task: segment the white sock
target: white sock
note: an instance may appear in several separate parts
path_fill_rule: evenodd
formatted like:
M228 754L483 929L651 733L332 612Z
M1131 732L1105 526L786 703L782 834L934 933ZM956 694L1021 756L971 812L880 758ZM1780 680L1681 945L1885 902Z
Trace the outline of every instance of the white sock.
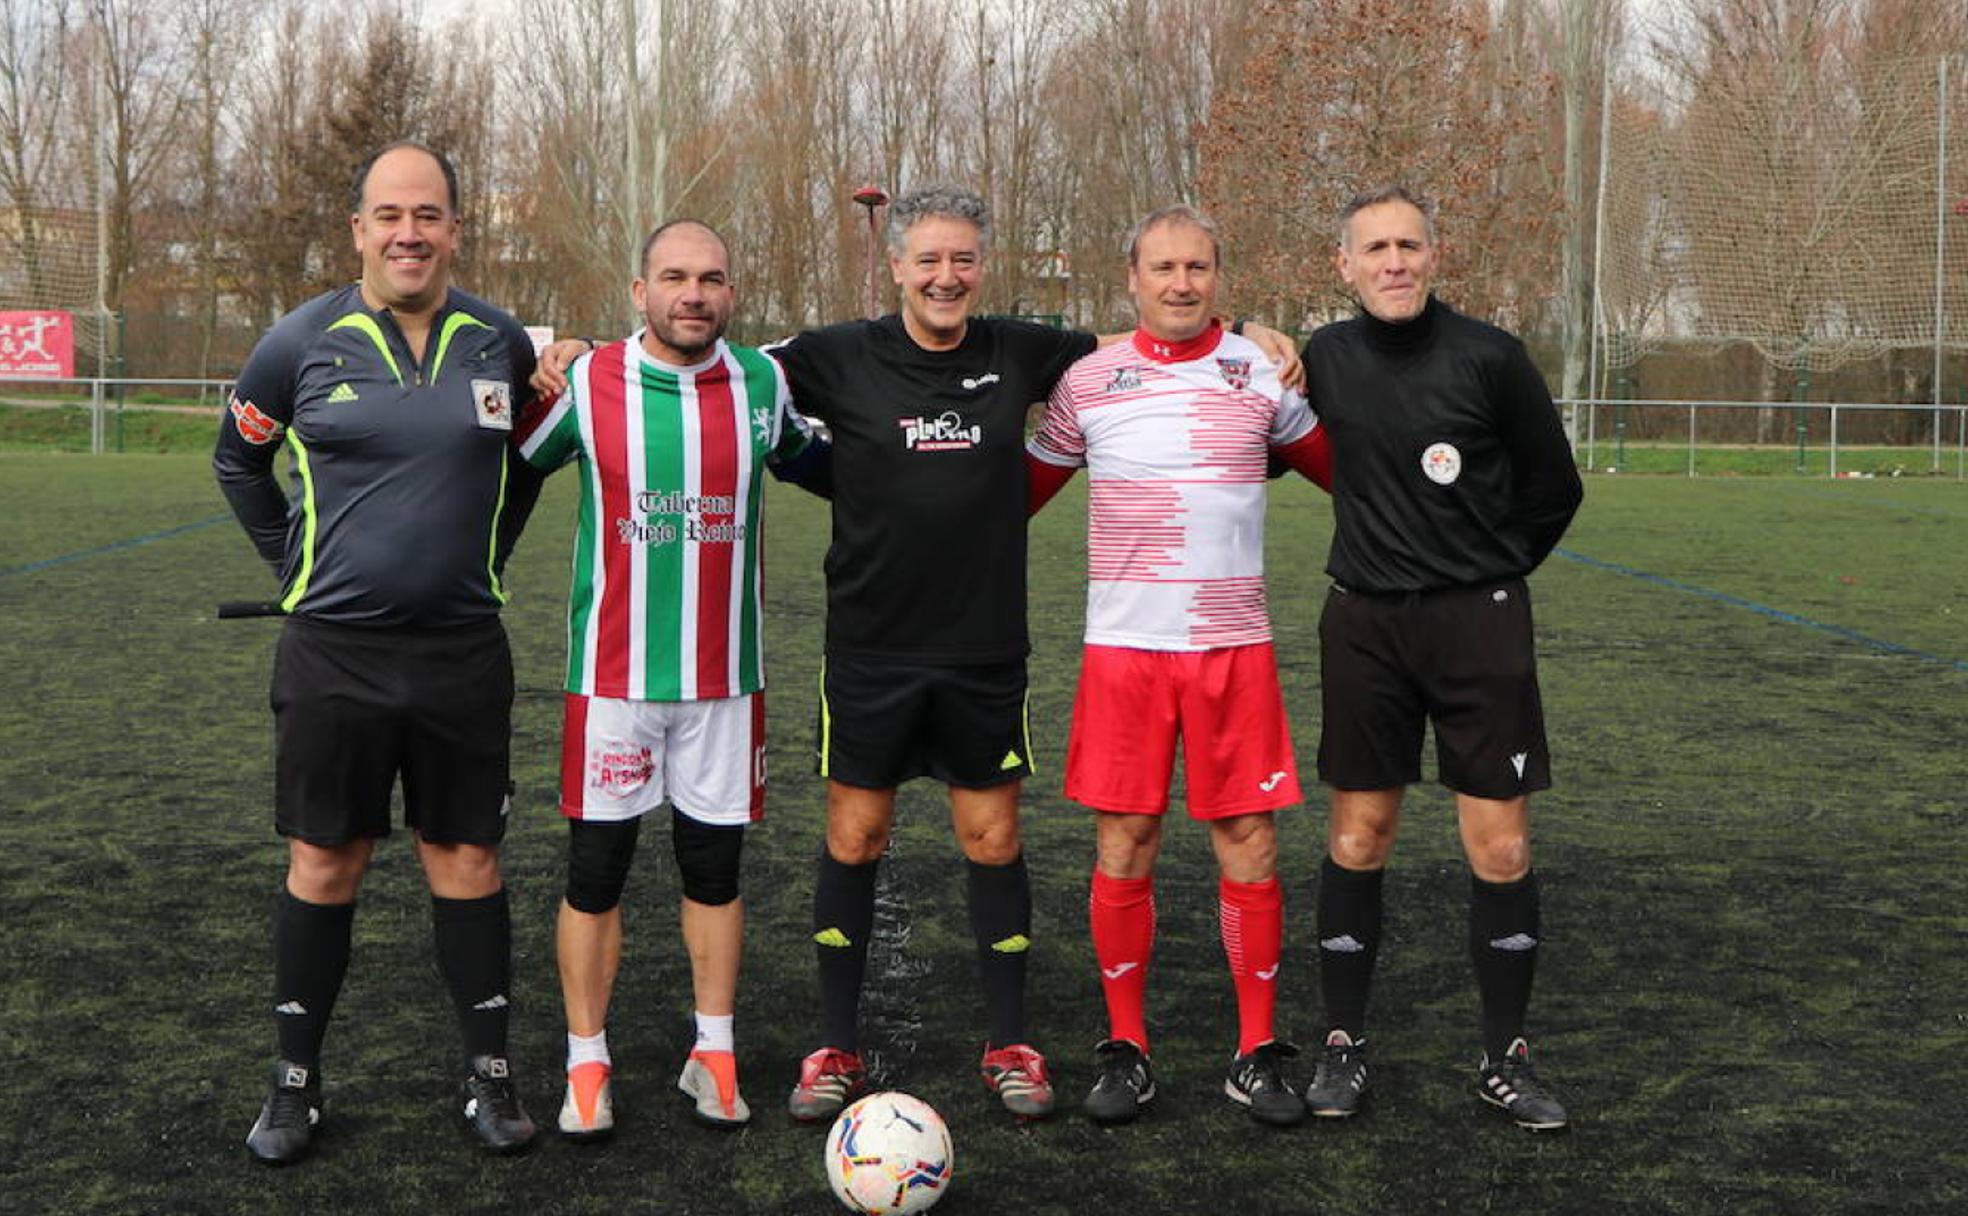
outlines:
M569 1071L584 1063L596 1062L606 1065L612 1065L605 1029L592 1036L580 1036L570 1032L567 1036L567 1067Z
M699 1051L715 1051L730 1052L734 1050L734 1028L735 1015L708 1015L700 1011L695 1013L696 1035L695 1049Z

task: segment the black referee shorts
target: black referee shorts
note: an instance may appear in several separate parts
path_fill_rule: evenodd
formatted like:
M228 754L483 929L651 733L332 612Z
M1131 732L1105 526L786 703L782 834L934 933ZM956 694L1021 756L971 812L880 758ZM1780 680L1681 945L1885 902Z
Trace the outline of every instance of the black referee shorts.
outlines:
M504 833L509 805L509 743L514 686L511 652L498 619L435 629L349 627L295 618L286 622L276 649L271 696L276 726L276 830L323 847L389 834L391 789L401 776L407 824L433 843L498 844Z
M1027 675L1025 659L983 664L932 664L829 654L823 663L817 746L819 774L844 784L871 789L889 789L920 775L962 788L985 789L1023 778L1032 771L1027 714Z
M1434 726L1439 781L1454 791L1482 798L1510 799L1550 787L1549 757L1535 666L1531 601L1523 579L1433 591L1370 596L1333 585L1320 621L1323 720L1318 762L1321 779L1342 790L1384 790L1419 781L1424 725Z

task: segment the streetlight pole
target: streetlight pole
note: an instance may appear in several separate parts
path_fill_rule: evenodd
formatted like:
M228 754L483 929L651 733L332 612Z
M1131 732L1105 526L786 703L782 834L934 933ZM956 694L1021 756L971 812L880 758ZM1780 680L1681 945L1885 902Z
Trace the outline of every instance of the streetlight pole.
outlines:
M880 315L878 290L879 246L877 209L889 202L889 196L879 186L868 184L857 189L852 196L854 201L867 209L868 225L866 289L866 318L873 319Z

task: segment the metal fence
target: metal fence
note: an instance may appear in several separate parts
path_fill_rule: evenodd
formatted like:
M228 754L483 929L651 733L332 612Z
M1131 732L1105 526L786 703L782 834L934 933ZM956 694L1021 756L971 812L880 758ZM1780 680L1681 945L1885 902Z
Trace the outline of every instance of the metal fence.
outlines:
M30 408L88 407L92 454L120 450L120 424L125 411L162 410L216 415L229 397L234 381L227 379L175 379L87 377L62 378L0 376L0 396L7 405ZM130 401L137 390L161 390L176 398L209 398L211 404L201 405L179 402Z
M1699 455L1725 449L1784 453L1791 472L1815 476L1821 463L1824 477L1864 475L1848 459L1855 450L1903 456L1913 467L1895 466L1897 471L1968 477L1968 405L1593 399L1560 399L1558 404L1571 412L1573 445L1583 467L1598 470L1628 469L1630 450L1672 447L1683 451L1681 467L1689 477L1699 475ZM1780 437L1756 443L1718 440L1716 432L1741 432L1731 415L1740 411L1757 411L1781 417ZM1916 443L1881 436L1880 420L1903 422L1902 430L1925 432L1925 439ZM1675 417L1674 437L1666 435L1663 414Z

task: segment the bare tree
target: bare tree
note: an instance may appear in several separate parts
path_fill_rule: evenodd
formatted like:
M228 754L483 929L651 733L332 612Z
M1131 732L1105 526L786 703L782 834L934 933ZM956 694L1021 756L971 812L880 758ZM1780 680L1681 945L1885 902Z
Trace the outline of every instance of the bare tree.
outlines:
M101 115L106 124L108 241L105 304L112 313L121 309L124 290L150 248L140 240L139 223L150 201L147 195L173 149L186 100L183 48L164 12L123 0L87 0L97 51L92 63L94 88L99 90Z
M56 181L67 159L60 154L63 137L75 128L64 124L64 109L79 104L69 80L67 51L76 14L68 0L0 0L0 198L4 198L12 223L0 224L0 247L20 269L20 282L6 289L31 303L56 302L47 262L45 211L60 194Z
M869 121L875 144L877 177L899 186L949 175L955 166L945 139L948 82L953 64L947 40L923 35L942 21L947 7L932 0L868 0L865 16L869 57L859 78L865 82Z
M231 244L237 252L235 284L250 305L253 323L265 325L329 283L339 234L333 220L348 213L340 180L324 178L326 158L318 115L335 104L336 83L351 66L347 40L329 34L321 11L302 0L278 0L278 7L268 16L244 77L247 86L238 104L241 135L222 207Z
M228 128L234 121L234 101L239 77L234 70L246 47L243 0L181 0L191 73L186 110L190 139L188 174L193 190L184 237L195 251L198 336L195 375L201 379L210 376L220 319L220 297L229 280L231 263L220 219L231 150Z
M1905 291L1893 267L1915 282L1932 283L1931 242L1922 268L1903 237L1907 214L1925 220L1932 208L1933 63L1927 40L1961 28L1960 8L1906 2L1866 6L1854 0L1711 0L1683 12L1693 38L1654 47L1679 90L1674 117L1674 168L1665 196L1703 334L1714 339L1752 341L1766 356L1763 399L1781 400L1785 373L1801 387L1809 373L1916 336L1928 318L1929 302ZM1757 439L1771 439L1777 411L1759 411Z
M969 108L958 106L951 121L978 189L990 200L997 234L989 292L995 309L1015 313L1065 313L1071 266L1060 250L1067 217L1049 199L1048 182L1057 167L1046 156L1052 148L1048 133L1060 123L1046 103L1047 76L1062 45L1067 26L1058 6L1041 0L1003 0L976 4L963 66L968 73Z
M1549 154L1545 128L1535 118L1548 97L1548 82L1521 74L1492 44L1492 12L1481 0L1334 0L1316 4L1271 0L1258 21L1270 40L1250 54L1235 82L1219 90L1204 142L1204 197L1226 221L1241 263L1239 307L1294 325L1329 314L1340 305L1329 264L1336 206L1358 188L1391 181L1407 182L1443 204L1445 293L1480 314L1522 318L1555 271L1551 233L1560 207L1556 191L1540 185L1550 174L1532 169Z

